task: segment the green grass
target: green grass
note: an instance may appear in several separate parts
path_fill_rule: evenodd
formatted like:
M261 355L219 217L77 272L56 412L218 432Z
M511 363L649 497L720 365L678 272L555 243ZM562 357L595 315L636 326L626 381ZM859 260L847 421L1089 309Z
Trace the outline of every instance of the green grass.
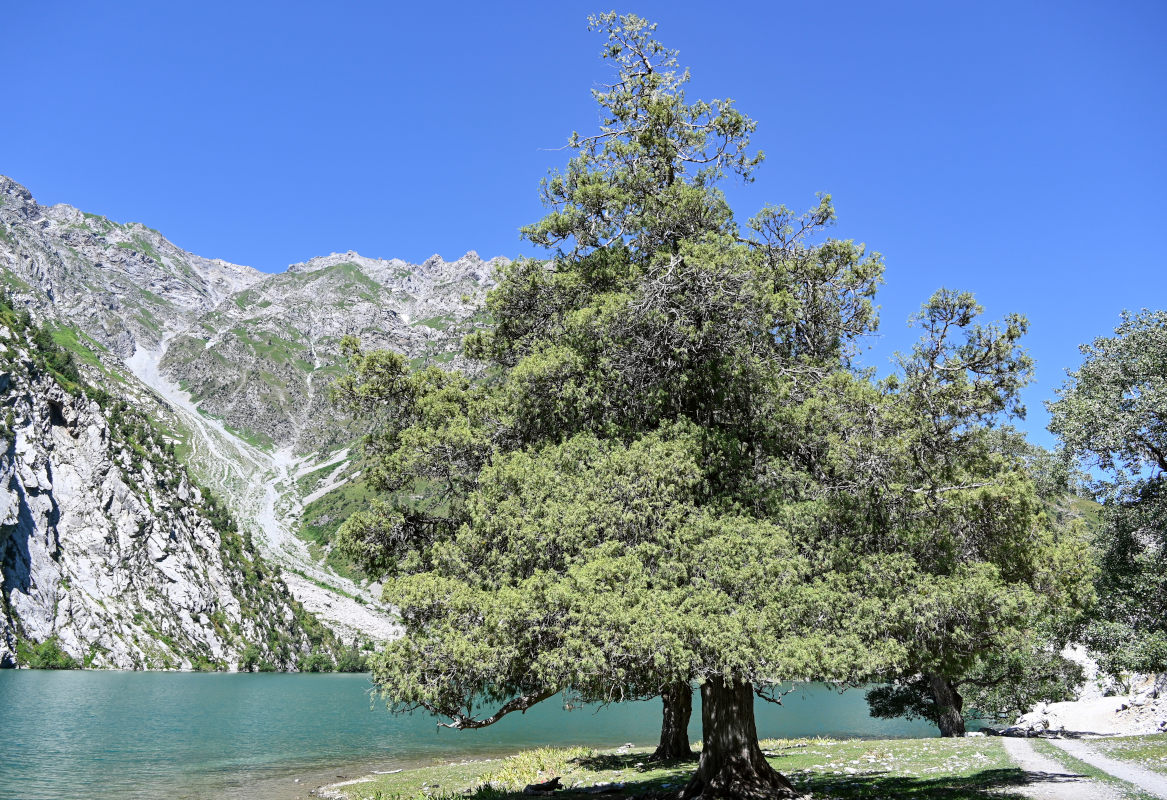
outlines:
M223 423L224 428L230 433L258 449L267 451L272 448L274 443L270 437L262 432L258 432L247 429L236 428L225 423ZM202 412L201 407L198 411Z
M1124 800L1155 800L1154 796L1143 792L1131 784L1076 758L1047 741L1042 739L1034 739L1033 744L1036 751L1062 764L1067 770L1084 776L1116 790Z
M369 503L377 495L368 486L361 477L330 491L305 506L301 518L300 534L303 539L323 545L331 543L337 529L353 513L368 507ZM337 465L332 465L328 470L334 470Z
M108 349L84 333L70 327L60 326L62 327L51 327L50 331L53 341L59 346L72 353L78 361L106 372L98 353L107 353Z
M120 242L116 243L117 247L142 253L157 263L162 265L162 258L152 245L144 238L135 234L130 242Z
M120 227L118 224L113 222L104 216L85 212L83 212L83 217L87 220L95 225L101 232L106 233L112 230L116 227Z
M298 355L307 349L306 345L300 342L291 340L272 333L263 333L253 332L244 327L233 327L229 332L259 357L278 364L290 363L295 364L302 360Z
M1092 740L1091 746L1113 758L1134 763L1167 775L1167 733L1162 734L1139 736L1126 736Z
M435 330L442 331L446 330L454 322L454 318L448 315L441 315L416 321L413 325L420 325L428 327Z
M317 488L320 483L341 467L341 463L333 462L320 467L301 476L296 481L297 488L300 492L306 494L310 493ZM352 471L353 465L351 462L343 468L342 474Z
M359 477L329 492L305 506L301 516L297 535L314 547L316 555L323 554L325 564L340 576L358 581L366 577L358 567L336 551L328 548L341 524L353 513L368 507L370 501L377 495ZM337 465L332 465L303 477L310 477L318 472L333 471Z
M365 603L364 599L353 595L335 586L317 579L298 569L292 568L290 571L318 587L353 600L361 604Z
M871 740L768 740L761 743L770 763L799 789L818 798L841 800L888 800L906 798L917 800L997 800L1021 798L1014 790L1023 783L1023 773L1011 763L1000 741L992 738L963 739ZM648 763L649 750L597 751L581 748L531 750L502 760L462 762L408 770L392 775L371 776L372 780L340 788L352 800L388 800L392 798L456 798L468 793L491 798L522 798L523 786L558 776L566 786L582 788L605 783L624 783L626 789L615 797L674 795L684 787L696 766L693 762ZM557 796L573 796L569 790Z
M31 291L32 287L25 281L7 269L0 270L0 279L8 286L20 291Z

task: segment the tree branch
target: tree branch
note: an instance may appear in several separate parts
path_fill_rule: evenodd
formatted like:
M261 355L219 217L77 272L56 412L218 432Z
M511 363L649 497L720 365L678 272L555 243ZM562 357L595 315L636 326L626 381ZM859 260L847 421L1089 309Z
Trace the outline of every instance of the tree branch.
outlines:
M491 725L510 713L517 711L523 713L529 708L557 694L559 690L555 688L531 695L524 695L507 702L492 715L482 719L475 719L469 716L443 710L426 705L427 710L439 715L452 717L452 721L447 723L439 723L440 726L460 730L478 729Z

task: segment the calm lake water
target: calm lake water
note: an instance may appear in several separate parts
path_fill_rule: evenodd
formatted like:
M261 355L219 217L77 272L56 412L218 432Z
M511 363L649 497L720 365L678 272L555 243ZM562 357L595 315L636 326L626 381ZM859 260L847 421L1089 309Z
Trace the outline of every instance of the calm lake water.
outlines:
M55 800L62 798L116 798L120 800L272 798L303 798L315 785L372 771L465 757L485 757L537 746L577 744L605 747L656 744L661 719L659 701L564 711L555 699L482 730L462 732L439 728L425 715L392 716L371 699L369 679L360 675L136 673L128 672L59 672L0 670L0 799ZM783 707L757 703L759 736L909 737L938 735L929 723L870 719L861 690L841 693L809 683L783 699ZM699 706L689 733L693 741L700 739Z

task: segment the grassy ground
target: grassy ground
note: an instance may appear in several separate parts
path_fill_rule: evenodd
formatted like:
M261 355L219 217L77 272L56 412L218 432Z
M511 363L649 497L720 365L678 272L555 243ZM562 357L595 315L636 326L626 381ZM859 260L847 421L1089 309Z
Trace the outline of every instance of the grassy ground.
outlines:
M1132 762L1167 775L1167 733L1143 736L1128 736L1091 740L1090 745L1113 758Z
M1021 771L1012 764L999 741L990 737L965 739L869 740L844 740L808 739L763 741L763 747L772 765L789 778L796 787L819 800L886 800L905 798L916 800L1004 800L1023 797L1014 791L1023 781ZM648 749L607 751L573 748L529 751L502 760L454 763L377 776L373 780L339 787L338 791L351 800L443 799L471 794L484 800L520 800L525 785L559 776L566 787L580 789L601 784L624 784L619 794L595 795L566 791L555 796L608 798L673 795L684 786L695 767L694 763L647 764Z

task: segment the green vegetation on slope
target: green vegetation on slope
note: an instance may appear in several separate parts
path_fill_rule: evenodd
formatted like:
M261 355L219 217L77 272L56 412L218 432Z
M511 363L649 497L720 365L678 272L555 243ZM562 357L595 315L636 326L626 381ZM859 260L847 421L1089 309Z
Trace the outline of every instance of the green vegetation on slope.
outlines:
M239 668L296 669L315 671L363 667L363 660L339 643L332 633L290 596L276 569L262 561L248 531L242 530L221 501L202 487L190 502L219 534L219 550L244 616L259 632L259 642L246 642L241 625L229 623L220 609L209 610L208 616L221 638L248 646ZM141 485L145 475L153 475L156 491L173 493L184 480L194 485L185 468L176 458L175 442L157 421L128 402L88 383L78 368L77 360L100 368L99 345L70 328L37 326L27 309L16 307L9 296L0 293L0 322L10 333L8 343L28 347L33 375L46 374L72 395L89 397L103 408L110 430L111 447L129 454L129 463L119 467L128 485ZM146 666L173 668L186 658L199 670L224 670L233 665L215 659L204 643L195 643L193 651L154 627L156 622L143 617L134 619L158 643ZM21 665L54 669L78 667L53 638L40 642L17 640L17 657ZM15 350L6 345L2 361L13 361ZM292 619L284 620L280 606L291 608ZM11 435L11 412L4 423L4 433ZM148 502L153 493L143 493Z
M33 669L65 670L70 669L78 669L82 666L61 648L58 640L53 636L41 642L37 643L19 639L16 646L17 663L22 666Z
M313 545L314 554L323 555L325 564L341 576L355 580L361 580L367 576L355 563L332 546L337 530L353 513L367 508L376 495L361 476L328 492L305 506L300 519L299 536ZM328 474L335 470L335 465L318 471Z
M78 368L74 354L59 343L53 330L37 325L27 309L17 307L6 293L0 293L0 323L12 333L18 343L28 342L33 363L33 375L44 373L51 375L61 387L71 394L79 394L85 390L94 393L85 383ZM4 361L11 361L15 354L10 349L5 354ZM97 390L97 394L105 394Z
M162 264L162 258L153 245L144 238L138 235L134 235L131 242L117 242L116 247L142 253L157 263Z

